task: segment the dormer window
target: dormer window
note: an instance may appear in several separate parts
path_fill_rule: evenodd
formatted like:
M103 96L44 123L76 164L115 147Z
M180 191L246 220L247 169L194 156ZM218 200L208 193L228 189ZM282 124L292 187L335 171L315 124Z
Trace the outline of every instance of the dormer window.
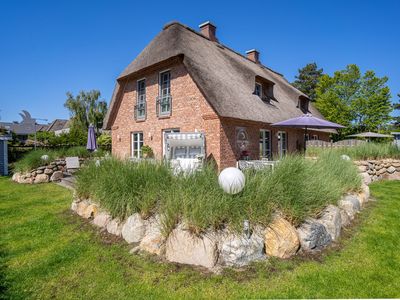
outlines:
M309 99L308 99L305 97L300 96L299 99L299 104L298 106L303 113L305 114L309 112Z
M262 84L258 83L256 83L255 86L255 90L254 94L260 97L261 99L263 94L262 91Z
M254 94L258 96L264 101L269 103L272 100L276 100L273 94L273 91L274 83L264 78L257 76L256 78Z

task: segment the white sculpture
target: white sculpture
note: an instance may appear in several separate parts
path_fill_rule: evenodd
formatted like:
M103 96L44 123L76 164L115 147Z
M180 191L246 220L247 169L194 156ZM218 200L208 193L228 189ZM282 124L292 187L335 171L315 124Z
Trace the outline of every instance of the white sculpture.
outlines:
M49 158L49 156L47 155L42 155L41 158L42 161L47 161Z
M242 171L238 169L233 167L230 167L225 169L219 174L218 181L221 188L227 193L232 194L236 194L242 191L244 187L245 183L245 176Z

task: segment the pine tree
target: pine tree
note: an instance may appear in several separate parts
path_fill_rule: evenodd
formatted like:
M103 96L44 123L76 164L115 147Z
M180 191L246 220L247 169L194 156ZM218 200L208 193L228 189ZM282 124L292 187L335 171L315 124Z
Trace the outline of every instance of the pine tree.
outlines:
M319 69L316 63L314 62L308 64L304 67L298 70L298 75L295 76L296 80L291 84L304 93L309 97L311 101L315 101L316 95L315 89L317 85L319 80L323 74L323 69L321 68Z

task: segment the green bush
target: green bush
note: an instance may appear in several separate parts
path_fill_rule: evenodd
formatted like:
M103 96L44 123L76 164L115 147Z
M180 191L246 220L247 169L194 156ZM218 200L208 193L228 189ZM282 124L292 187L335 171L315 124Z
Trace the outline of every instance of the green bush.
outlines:
M245 218L253 224L268 224L274 211L280 210L293 224L298 224L308 217L317 215L327 204L336 203L343 193L361 188L361 181L356 168L350 161L342 160L336 153L323 154L317 161L307 160L300 156L287 156L278 163L274 170L266 169L258 171L250 170L245 172L246 182L244 190L236 195L225 194L219 186L217 173L213 165L206 165L203 170L186 176L173 176L167 165L160 163L122 161L114 159L103 160L100 166L90 165L80 171L77 177L77 192L82 197L91 197L114 216L123 219L135 212L141 213L145 217L157 212L163 215L163 226L166 234L179 222L184 221L196 234L210 228L220 228L227 225L240 231Z
M307 150L307 155L312 156L319 156L323 153L330 152L340 155L344 154L350 157L355 160L381 159L388 158L393 158L400 159L400 149L391 143L379 143L369 142L357 146L351 147L329 148L309 147Z

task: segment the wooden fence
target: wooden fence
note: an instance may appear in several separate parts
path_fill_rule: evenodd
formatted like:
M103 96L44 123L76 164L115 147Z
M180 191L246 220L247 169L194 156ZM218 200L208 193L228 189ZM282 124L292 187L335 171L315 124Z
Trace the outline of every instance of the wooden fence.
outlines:
M306 144L307 148L311 147L328 148L333 148L348 147L352 147L360 145L366 143L366 141L364 140L350 139L346 139L348 140L343 140L335 142L332 141L328 142L320 140L310 140L306 142Z

